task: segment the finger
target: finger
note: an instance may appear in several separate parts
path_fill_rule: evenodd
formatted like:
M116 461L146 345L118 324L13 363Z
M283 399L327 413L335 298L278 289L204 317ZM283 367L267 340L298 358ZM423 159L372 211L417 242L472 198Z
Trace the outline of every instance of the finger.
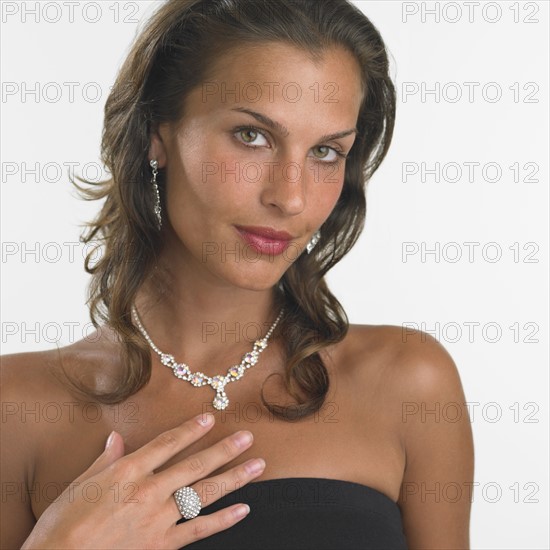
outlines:
M85 471L77 478L73 481L81 483L98 474L117 460L124 456L124 442L122 436L116 432L112 432L112 437L107 442L105 449L86 471Z
M172 526L168 529L166 537L170 547L176 548L180 548L224 530L228 529L246 517L250 509L245 503L239 503L232 506L227 507L212 514L197 517L181 524Z
M248 483L262 474L265 468L266 464L264 460L260 458L254 458L229 470L218 475L198 482L191 486L200 496L203 508L209 505L230 493L241 488Z
M251 446L253 441L253 434L245 429L224 438L215 444L185 458L176 464L155 475L155 483L170 495L180 487L189 485L205 477L215 470L234 459Z
M202 509L230 493L241 488L248 483L259 476L264 470L266 465L264 460L255 458L250 460L216 476L202 480L189 486L196 491L199 497ZM174 518L174 523L183 517L173 494L169 495L168 510L168 514Z
M202 414L186 421L181 425L162 433L136 451L126 456L132 458L133 464L140 470L151 472L160 467L172 457L205 435L211 429L214 424L214 416L210 414L202 415ZM210 422L206 425L200 422L205 419Z

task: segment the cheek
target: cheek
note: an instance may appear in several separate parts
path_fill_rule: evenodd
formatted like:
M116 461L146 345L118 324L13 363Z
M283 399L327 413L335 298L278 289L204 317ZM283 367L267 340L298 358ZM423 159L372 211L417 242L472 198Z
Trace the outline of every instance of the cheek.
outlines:
M321 225L329 216L336 205L343 189L344 181L344 164L338 167L330 166L322 167L315 169L311 187L310 200L311 211L317 213L317 225Z
M234 158L220 146L196 147L184 149L185 154L179 153L177 165L169 175L170 179L167 196L169 212L174 226L189 229L190 224L197 228L213 222L233 218L239 204L246 203L245 194L255 191L252 185L247 185L240 174ZM241 177L237 179L236 173Z
M242 203L246 203L246 197L247 193L255 192L254 186L243 180L241 165L234 160L231 156L219 151L214 155L206 155L199 159L190 160L186 176L189 192L191 199L197 208L219 218L227 218Z

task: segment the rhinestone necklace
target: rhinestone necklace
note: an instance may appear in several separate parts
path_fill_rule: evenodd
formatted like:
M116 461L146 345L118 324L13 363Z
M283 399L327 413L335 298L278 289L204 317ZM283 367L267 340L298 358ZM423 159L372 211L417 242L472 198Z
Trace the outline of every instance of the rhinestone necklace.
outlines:
M230 367L225 375L218 375L210 377L201 372L191 372L190 367L184 363L177 363L173 356L162 352L154 343L140 321L136 308L132 305L132 316L138 328L149 344L152 349L159 355L162 364L172 369L173 373L176 377L189 382L195 387L199 387L209 384L216 392L216 396L213 401L213 406L218 410L223 410L228 406L229 400L225 392L225 386L229 383L240 379L250 367L257 363L260 353L267 348L269 339L277 325L283 314L284 308L281 309L278 316L266 334L263 338L255 341L252 351L245 354L240 364Z

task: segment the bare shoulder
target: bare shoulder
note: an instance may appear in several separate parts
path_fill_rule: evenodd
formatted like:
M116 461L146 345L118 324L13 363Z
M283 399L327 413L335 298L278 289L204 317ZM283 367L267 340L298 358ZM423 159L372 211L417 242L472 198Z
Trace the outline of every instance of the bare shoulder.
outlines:
M90 389L95 389L100 386L104 386L107 380L112 378L116 367L115 359L118 355L117 344L112 330L103 327L83 339L66 346L43 351L17 353L0 356L2 385L13 390L18 387L24 387L26 395L30 395L31 390L35 388L40 389L40 393L58 390L66 392L70 386L66 384L67 377L81 381Z
M38 515L55 497L43 489L46 485L54 492L64 486L56 481L62 478L67 469L61 458L70 448L71 463L78 464L79 452L84 454L88 446L79 441L71 448L71 434L84 434L85 438L95 444L95 433L101 427L94 424L85 426L82 410L88 403L67 384L67 376L75 376L87 385L96 386L102 378L99 358L105 353L104 349L81 340L70 346L43 351L17 353L0 356L0 382L2 414L2 444L0 448L0 458L3 486L3 497L0 506L0 548L20 548L34 527ZM60 456L59 441L65 442ZM79 461L85 463L90 457L84 456Z
M409 548L469 548L469 522L474 469L473 437L463 389L457 366L448 351L433 337L421 331L393 326L353 325L350 329L350 348L353 352L356 375L359 384L366 384L368 380L377 379L386 411L400 412L399 431L406 459L399 500L407 541Z
M422 331L391 325L350 325L347 352L358 376L369 376L373 370L384 376L384 380L391 393L401 398L428 399L436 397L462 398L462 387L458 370L453 358L443 345L430 335Z
M35 521L30 494L33 486L40 439L44 431L40 418L43 413L43 404L48 402L52 395L46 365L51 358L51 352L32 352L6 355L0 356L0 377L2 417L2 444L0 448L0 460L3 484L3 494L0 517L0 548L20 548L33 528Z
M44 351L16 353L0 356L0 376L2 392L2 399L4 420L25 417L21 413L23 404L25 404L25 410L29 409L28 405L39 395L41 400L47 397L52 386L51 366L55 360L54 356L57 350ZM31 428L34 424L31 419L28 423Z
M0 370L2 413L2 427L3 435L12 434L15 438L12 444L13 453L19 453L22 463L26 463L29 476L27 480L32 481L31 474L34 470L34 450L38 445L45 426L56 422L44 422L47 407L52 404L54 409L68 394L60 379L56 374L59 370L60 360L63 350L53 350L17 353L0 356Z
M67 381L76 379L87 387L96 389L107 378L107 368L101 365L108 365L110 361L101 361L107 355L104 346L93 344L84 340L65 347L42 351L17 353L0 356L0 380L2 408L2 427L3 437L9 438L10 457L16 457L24 467L26 483L32 483L33 475L36 471L36 459L49 437L68 429L68 425L74 425L73 417L74 407L87 399Z

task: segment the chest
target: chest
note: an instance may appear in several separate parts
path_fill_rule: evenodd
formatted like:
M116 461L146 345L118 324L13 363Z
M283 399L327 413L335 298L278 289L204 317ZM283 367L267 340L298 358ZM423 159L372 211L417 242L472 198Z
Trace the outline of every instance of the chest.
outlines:
M393 409L374 388L360 391L351 379L333 377L323 408L306 418L289 421L279 418L267 409L261 401L259 390L252 392L245 388L260 388L264 378L251 379L249 385L226 389L231 402L226 410L218 411L211 406L215 393L210 387L196 388L161 374L151 384L122 403L115 405L83 405L74 409L73 423L55 426L59 434L45 439L37 459L34 480L35 486L64 488L91 465L102 451L108 434L115 429L125 441L125 455L133 452L161 433L204 411L213 412L216 419L215 425L205 436L174 456L161 467L160 471L240 430L249 430L255 436L252 446L236 458L210 475L216 475L251 458L260 457L266 461L266 469L255 481L289 477L316 477L352 481L373 487L397 501L402 480L405 460L399 437L399 411ZM284 394L280 381L264 385L264 397L281 405ZM45 496L32 502L34 514L38 518L53 500ZM62 440L64 445L54 444Z

